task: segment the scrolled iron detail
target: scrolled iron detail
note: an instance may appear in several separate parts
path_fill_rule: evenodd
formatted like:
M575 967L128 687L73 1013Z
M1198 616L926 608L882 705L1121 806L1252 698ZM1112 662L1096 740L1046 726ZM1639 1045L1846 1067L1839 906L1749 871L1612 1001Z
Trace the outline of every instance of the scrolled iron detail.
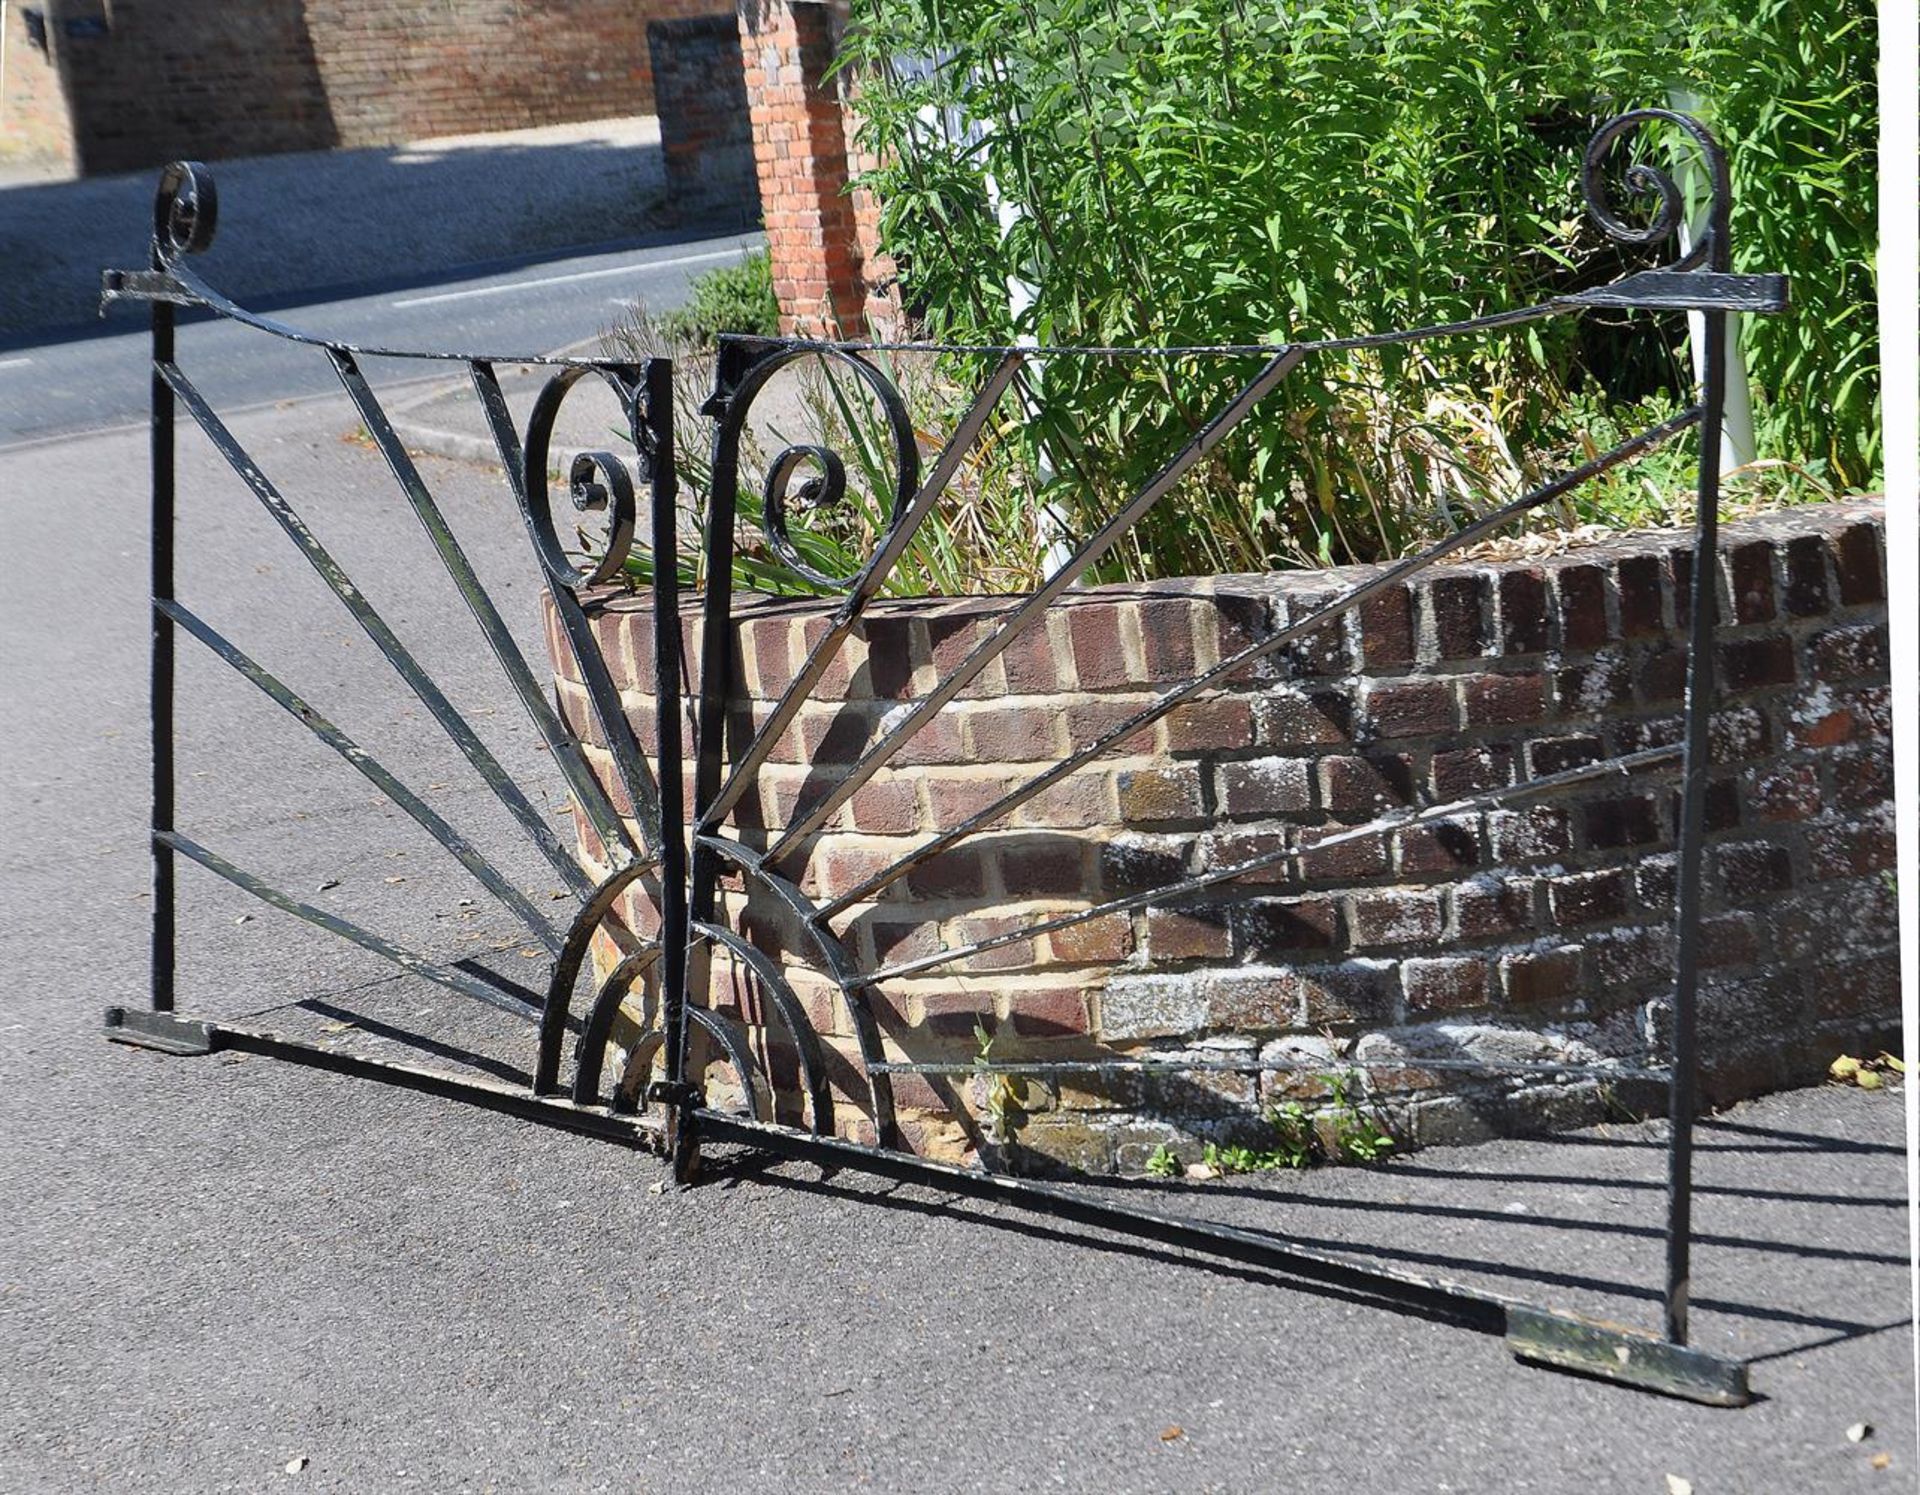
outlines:
M1610 202L1604 167L1607 154L1617 141L1650 123L1667 123L1684 132L1698 149L1708 172L1710 199L1705 229L1684 255L1669 267L1674 270L1727 269L1727 224L1732 194L1726 158L1716 138L1696 118L1665 108L1647 108L1627 112L1610 119L1592 136L1583 159L1579 182L1588 212L1612 240L1639 248L1658 244L1677 236L1686 218L1686 200L1669 172L1640 160L1630 165L1623 176L1626 187L1635 194L1656 196L1659 204L1649 223L1635 224L1621 217Z
M737 483L739 441L753 403L778 371L805 358L846 366L875 397L883 414L893 458L894 490L885 529L875 543L902 521L920 480L919 453L911 418L897 386L887 374L857 353L845 349L799 344L782 347L750 364L731 388L724 390L708 408L720 417L715 451L726 453L732 480ZM847 484L845 459L822 443L797 443L783 448L770 462L763 482L761 528L770 549L786 567L820 588L840 592L854 587L860 572L839 577L821 571L804 560L790 530L790 515L800 499L809 510L827 510L846 501ZM795 488L793 479L803 466L813 466L818 473Z
M183 255L204 252L213 242L218 220L218 193L212 174L204 164L192 161L176 161L163 168L155 195L153 222L153 252L160 265L168 265Z
M524 449L524 515L542 565L556 584L572 593L609 581L621 573L634 547L637 506L635 485L626 460L610 451L581 452L572 459L568 474L569 501L576 514L604 514L607 530L604 548L592 566L575 566L562 543L555 518L547 468L553 427L560 408L573 386L589 373L598 373L618 397L627 418L643 479L651 474L643 390L618 370L577 367L561 370L542 388L529 419Z
M570 502L576 513L606 513L609 533L601 562L581 585L595 585L617 574L632 549L637 510L634 483L620 457L603 451L578 453L572 462L569 475Z
M763 488L762 529L770 547L789 568L815 584L835 591L852 587L858 574L842 577L825 574L807 563L793 542L788 526L789 495L800 498L808 509L830 509L844 501L846 486L845 463L835 452L822 445L791 445L780 452L767 472ZM793 496L792 480L795 471L808 462L819 468L819 476L805 480Z

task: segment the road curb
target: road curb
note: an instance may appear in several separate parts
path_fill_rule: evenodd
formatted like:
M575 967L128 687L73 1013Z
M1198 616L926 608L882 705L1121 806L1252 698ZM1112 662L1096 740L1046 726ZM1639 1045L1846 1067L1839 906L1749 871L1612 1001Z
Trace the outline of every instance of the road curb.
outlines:
M500 459L499 452L492 442L481 438L450 432L400 419L391 419L391 426L409 451L455 461L498 465Z
M438 426L408 418L412 412L424 410L452 394L471 390L467 380L454 378L423 389L411 397L392 405L388 412L389 424L409 451L457 461L495 465L500 464L500 454L494 442L488 438L444 430ZM601 335L596 334L549 351L544 356L550 358L567 358L588 349L598 349L602 341Z

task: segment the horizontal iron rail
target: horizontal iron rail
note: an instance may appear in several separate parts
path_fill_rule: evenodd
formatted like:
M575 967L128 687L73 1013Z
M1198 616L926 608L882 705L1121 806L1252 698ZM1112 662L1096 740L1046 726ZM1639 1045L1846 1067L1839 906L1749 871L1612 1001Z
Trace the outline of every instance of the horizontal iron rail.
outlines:
M702 1141L731 1143L829 1167L840 1167L1039 1215L1363 1294L1378 1303L1422 1311L1483 1332L1503 1335L1516 1356L1715 1405L1742 1406L1750 1399L1746 1364L1663 1341L1635 1330L1534 1307L1502 1294L1357 1261L1293 1243L1270 1234L1170 1216L1089 1198L1066 1188L1019 1177L971 1170L699 1108L690 1117Z
M1359 1070L1363 1072L1413 1070L1465 1073L1563 1075L1574 1074L1613 1079L1639 1079L1664 1082L1672 1076L1670 1068L1583 1061L1567 1062L1444 1058L1409 1055L1385 1060L1338 1057L1285 1059L1196 1058L1179 1055L1156 1057L983 1061L882 1061L872 1067L882 1072L945 1075L1001 1074L1034 1076L1059 1075L1215 1072L1247 1074Z
M1788 307L1787 277L1779 274L1738 275L1698 270L1680 272L1649 270L1608 285L1482 316L1410 329L1283 342L1171 344L1163 345L1085 344L977 344L916 340L856 340L792 339L783 344L827 351L988 355L1020 354L1029 359L1056 357L1129 358L1228 356L1272 356L1290 347L1310 353L1353 351L1505 328L1600 307L1657 310L1720 310L1765 314L1783 313Z
M508 351L493 353L400 348L350 342L323 336L247 309L211 286L178 260L161 270L107 270L102 276L102 301L161 301L176 305L205 307L219 316L292 343L359 356L415 361L466 363L475 360L498 364L594 369L611 367L629 360L577 357L551 352L528 353Z
M1024 357L1169 358L1208 356L1274 356L1290 346L1309 352L1358 350L1501 329L1600 307L1657 310L1722 310L1763 314L1783 312L1787 306L1786 276L1740 275L1695 270L1678 272L1647 271L1606 286L1482 316L1404 330L1291 342L1166 345L1060 345L974 344L925 341L799 340L797 346L849 352L913 352ZM622 360L569 357L563 354L480 353L394 348L330 339L245 309L178 262L159 270L109 270L102 274L102 302L145 301L204 307L226 318L288 341L363 356L416 360L604 368Z
M106 1011L106 1036L111 1041L189 1057L226 1051L254 1054L466 1103L560 1129L638 1147L658 1147L658 1125L643 1117L577 1107L565 1100L533 1094L526 1086L372 1058L343 1049L323 1047L263 1030L207 1020L112 1006Z
M1503 1338L1516 1356L1708 1404L1738 1406L1750 1399L1746 1364L1564 1312L1540 1310L1503 1294L1375 1265L1293 1243L1280 1236L1114 1204L1035 1180L966 1169L699 1107L687 1117L702 1141L731 1144L833 1169L846 1169L1264 1271L1315 1286L1358 1294L1380 1305L1402 1308ZM485 1079L385 1061L224 1023L116 1007L106 1010L106 1035L114 1041L183 1056L227 1051L253 1054L484 1107L516 1118L634 1148L662 1150L663 1133L651 1118L576 1105Z

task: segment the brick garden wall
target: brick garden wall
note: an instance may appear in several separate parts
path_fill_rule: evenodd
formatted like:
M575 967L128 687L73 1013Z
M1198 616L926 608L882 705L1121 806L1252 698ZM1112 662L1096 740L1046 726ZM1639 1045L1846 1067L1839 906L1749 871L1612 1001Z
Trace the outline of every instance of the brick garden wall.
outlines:
M1315 850L1325 835L1399 805L1438 802L1678 738L1685 661L1688 537L1660 533L1534 562L1440 567L1161 723L837 924L863 968L1282 848L1283 864L1182 906L1107 917L887 987L876 1008L895 1058L971 1058L976 1019L1001 1030L994 1054L1325 1054L1333 1044L1407 1067L1375 1075L1376 1093L1417 1141L1596 1120L1606 1099L1598 1083L1476 1083L1418 1068L1419 1056L1658 1059L1670 976L1675 775L1590 786L1554 800ZM1714 1103L1817 1077L1837 1051L1891 1042L1898 1015L1883 543L1879 506L1853 502L1742 521L1725 531L1701 1024L1707 1095ZM802 886L837 891L1118 723L1164 689L1353 584L1360 570L1076 590L849 805L819 838ZM838 775L886 718L972 647L1004 600L880 605L741 808L739 834L752 844ZM1024 1145L1082 1167L1137 1166L1158 1141L1230 1130L1299 1079L1208 1075L1029 1088ZM738 626L742 693L763 714L824 627L824 605L768 602L747 607ZM980 1145L970 1086L901 1075L896 1090L917 1146L948 1157ZM610 599L597 625L643 735L655 709L633 662L651 657L644 596ZM849 1018L828 983L795 966L793 979L835 1052L839 1088L858 1096ZM728 914L788 962L795 936L736 888ZM585 697L567 666L558 687L562 708L591 741ZM723 982L721 1000L751 1017L751 1004Z
M87 173L136 169L183 156L212 157L391 143L422 138L651 113L655 105L645 27L649 21L725 11L723 0L248 0L113 0L48 0L53 68L64 75L71 104L72 154Z

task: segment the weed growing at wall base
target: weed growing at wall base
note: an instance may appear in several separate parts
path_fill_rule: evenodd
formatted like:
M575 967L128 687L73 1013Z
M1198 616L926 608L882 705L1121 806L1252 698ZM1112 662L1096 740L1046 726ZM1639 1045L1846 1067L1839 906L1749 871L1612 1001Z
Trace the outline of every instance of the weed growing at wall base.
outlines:
M1262 1115L1270 1135L1261 1145L1206 1142L1197 1166L1187 1170L1170 1144L1161 1144L1145 1163L1147 1174L1168 1179L1186 1173L1201 1178L1265 1172L1301 1170L1312 1166L1379 1162L1399 1145L1376 1110L1357 1101L1365 1082L1357 1070L1325 1073L1317 1077L1329 1093L1325 1104L1313 1110L1297 1099L1270 1105Z

